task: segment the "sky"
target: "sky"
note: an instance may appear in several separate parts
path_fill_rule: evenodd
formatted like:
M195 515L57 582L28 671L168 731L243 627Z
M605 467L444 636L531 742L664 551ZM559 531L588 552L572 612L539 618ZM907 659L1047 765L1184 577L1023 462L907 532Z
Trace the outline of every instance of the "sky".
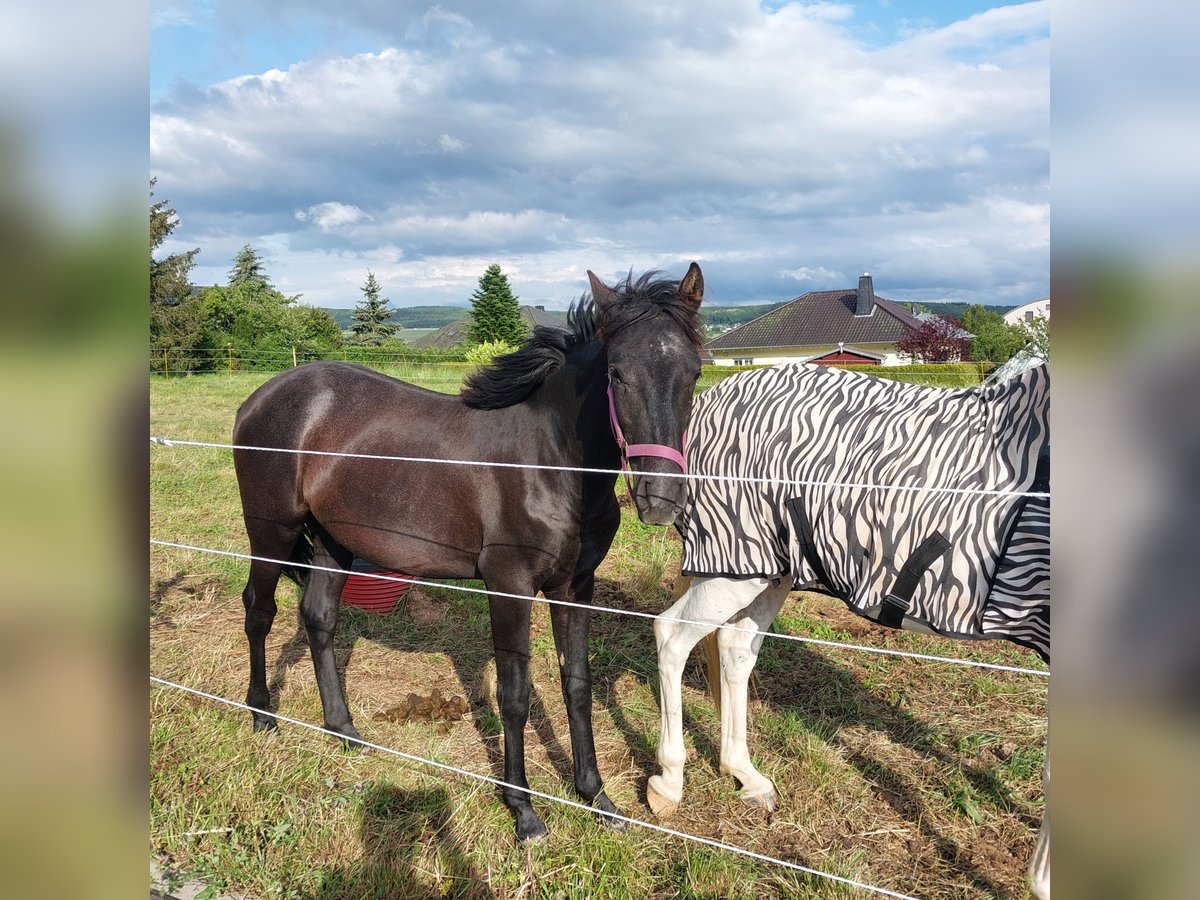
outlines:
M1050 294L1050 74L1048 2L754 2L750 0L616 0L604 4L459 2L202 0L151 0L150 155L157 199L170 199L181 220L163 252L201 247L193 282L223 283L235 252L247 242L261 251L274 284L316 306L353 307L369 269L395 306L466 302L488 264L500 263L522 302L563 309L586 289L588 268L608 281L653 268L681 277L691 259L704 268L708 302L726 304L788 300L809 290L855 286L859 273L872 272L877 294L896 300L1018 304Z

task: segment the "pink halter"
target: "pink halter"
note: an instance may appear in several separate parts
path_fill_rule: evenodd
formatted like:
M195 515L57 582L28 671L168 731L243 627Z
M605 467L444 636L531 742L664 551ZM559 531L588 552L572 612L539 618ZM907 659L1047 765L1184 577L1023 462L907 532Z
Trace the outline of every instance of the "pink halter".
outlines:
M683 474L688 472L684 454L668 446L656 444L627 444L618 420L613 392L610 379L607 391L611 428L621 453L621 463L628 489L632 498L633 492L628 461L633 457L656 457L666 459L675 463ZM681 440L686 451L686 432Z

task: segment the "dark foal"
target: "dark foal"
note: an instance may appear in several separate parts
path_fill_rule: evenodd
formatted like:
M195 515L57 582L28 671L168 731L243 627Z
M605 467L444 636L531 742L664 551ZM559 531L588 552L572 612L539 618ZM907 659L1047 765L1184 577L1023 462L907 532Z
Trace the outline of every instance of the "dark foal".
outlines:
M312 363L289 370L263 385L241 406L234 429L234 443L243 446L614 470L622 461L609 418L609 386L620 426L629 442L681 449L699 370L701 271L694 262L679 283L650 273L610 289L589 272L591 292L569 315L569 332L539 328L521 349L471 377L460 396L437 394L351 364ZM481 578L491 592L591 603L595 570L606 555L620 520L613 475L237 450L234 459L251 550L255 556L317 564L337 571L296 570L306 581L300 610L309 640L327 727L351 741L361 740L351 721L335 667L333 644L342 587L355 556L382 567L430 579ZM497 672L497 699L504 730L505 802L514 812L519 840L541 837L547 829L530 804L524 762L524 732L530 701L529 661L531 601L490 595L489 606ZM554 604L551 615L569 721L577 792L599 810L616 811L603 792L592 736L588 611ZM264 644L276 611L275 590L285 565L254 561L243 596L250 651L249 705L269 708ZM686 492L675 462L653 454L634 460L634 501L643 522L674 523ZM254 713L255 731L276 727L273 715Z

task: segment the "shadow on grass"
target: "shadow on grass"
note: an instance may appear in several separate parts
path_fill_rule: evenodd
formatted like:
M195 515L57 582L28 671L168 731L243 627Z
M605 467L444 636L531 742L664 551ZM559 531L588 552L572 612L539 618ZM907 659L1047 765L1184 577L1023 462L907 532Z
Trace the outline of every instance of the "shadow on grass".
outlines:
M1016 811L1034 829L1041 818L1020 805L992 772L977 770L940 744L938 732L899 706L876 695L849 670L796 643L782 643L776 649L777 673L757 678L759 700L776 712L795 714L809 733L834 736L826 741L843 749L846 757L879 798L910 824L948 869L990 896L1006 897L1011 893L972 862L970 849L937 829L920 785L889 762L842 741L840 728L863 724L887 735L893 742L956 767L974 790L995 804ZM457 679L470 701L472 722L486 751L492 777L503 777L502 745L493 697L481 696L482 672L493 655L486 609L486 599L452 602L446 621L424 628L413 623L401 609L385 618L344 608L335 643L338 653L341 678L357 640L363 637L399 651L443 654L451 661ZM627 672L656 694L656 655L651 622L597 615L592 620L593 692L596 705L607 710L623 737L633 762L648 776L656 771L655 749L644 728L625 712L617 692L617 681ZM563 796L572 796L572 758L561 740L535 686L531 693L530 722L563 784ZM288 670L307 656L307 638L299 625L279 656L270 683L273 708ZM699 752L718 770L720 752L709 736L710 728L685 714L685 728ZM614 582L597 578L597 600L611 606L632 606ZM436 685L410 683L402 690L425 691ZM689 682L700 687L695 669L689 666Z
M320 900L411 897L493 898L483 875L475 869L463 841L454 828L449 795L443 787L407 791L386 784L372 789L363 798L361 832L364 852L358 862L327 873L314 896ZM435 881L430 871L439 872Z
M793 642L778 642L776 647L777 671L771 675L756 675L758 700L778 714L795 714L805 731L843 749L845 757L875 793L915 830L949 870L990 896L1005 897L1012 893L971 861L971 850L932 824L935 819L919 782L887 760L861 748L849 746L840 735L843 726L864 725L887 735L892 742L956 768L975 792L1002 809L1014 812L1034 830L1040 823L1040 815L1017 800L993 771L977 768L941 744L938 730L867 688L851 670L836 665L820 653ZM593 643L619 642L620 652L598 654L593 670L597 699L604 703L625 738L634 761L648 777L657 771L654 747L637 725L629 720L613 689L616 681L628 670L657 694L654 638L649 623L641 629L622 617L608 616L593 621ZM719 770L719 750L708 737L710 729L689 717L685 703L684 729L715 772ZM706 689L691 661L684 676L693 686Z

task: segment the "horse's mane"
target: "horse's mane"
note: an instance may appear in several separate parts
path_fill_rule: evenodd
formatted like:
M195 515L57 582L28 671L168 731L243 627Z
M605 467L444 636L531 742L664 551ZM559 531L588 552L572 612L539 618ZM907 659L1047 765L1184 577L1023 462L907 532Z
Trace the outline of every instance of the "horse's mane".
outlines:
M634 281L632 273L612 290L614 296L605 307L604 316L598 316L591 294L586 292L567 312L567 330L539 326L517 351L496 358L492 363L469 376L460 396L465 405L478 409L499 409L525 401L551 375L563 366L570 351L597 338L608 340L627 326L659 314L667 314L680 326L693 344L698 347L702 344L700 324L694 308L678 297L679 280L659 278L660 272L650 270Z
M524 401L551 375L562 367L569 351L583 342L573 320L575 311L574 306L568 314L569 331L540 325L516 352L497 357L493 362L469 376L460 396L464 404L475 409L498 409L508 407Z
M682 330L695 347L700 347L703 343L702 327L695 307L679 297L680 280L660 277L662 272L650 270L634 281L631 271L624 281L612 289L617 296L609 303L599 324L600 337L607 340L626 327L642 320L662 314L669 316Z

